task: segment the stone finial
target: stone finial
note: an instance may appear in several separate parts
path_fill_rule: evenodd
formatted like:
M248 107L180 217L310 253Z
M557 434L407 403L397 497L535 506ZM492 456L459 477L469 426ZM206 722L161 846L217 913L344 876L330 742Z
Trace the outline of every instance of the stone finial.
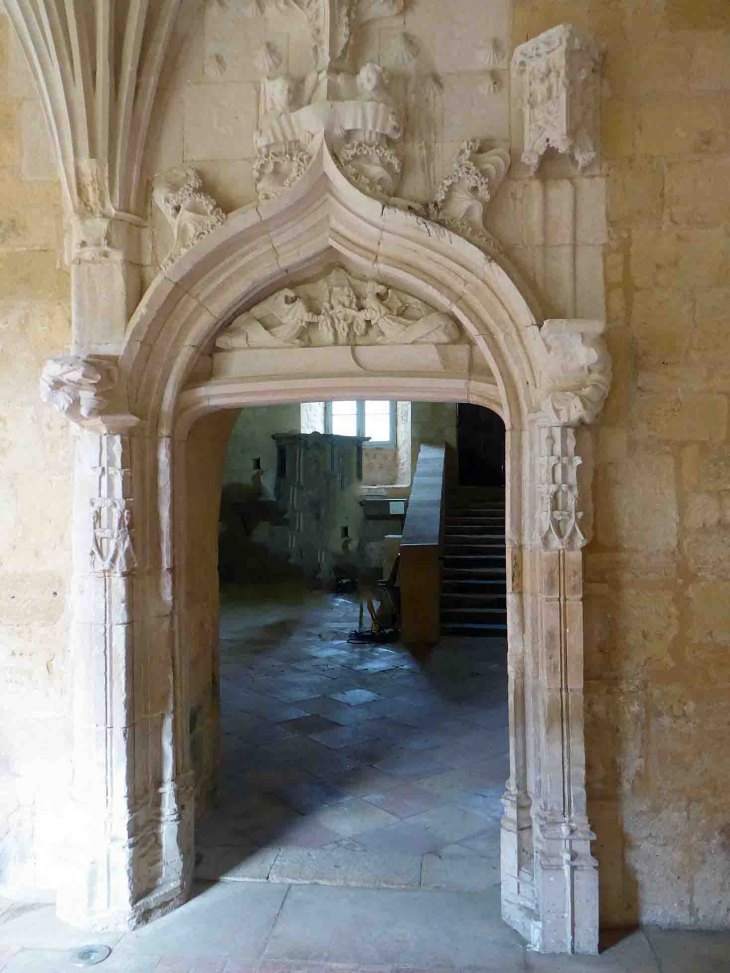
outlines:
M541 420L544 424L573 426L594 421L602 408L610 387L612 375L611 358L603 338L604 322L588 320L554 320L546 320L539 332L538 349L541 362L540 391Z
M166 269L199 240L224 223L227 217L218 206L212 196L202 190L202 181L196 169L186 166L179 166L159 175L154 179L153 192L154 201L163 213L174 232L174 239L171 251L161 263L161 269Z
M535 174L547 149L551 147L562 153L570 153L580 171L593 160L598 152L600 104L600 72L603 54L602 47L592 35L568 25L560 25L517 47L511 64L523 77L522 107L524 126L524 148L522 160Z
M118 372L116 365L109 360L99 357L82 357L70 355L47 360L40 381L40 394L43 401L51 405L74 422L81 422L98 418L108 402L108 398L100 393L112 391L117 382Z

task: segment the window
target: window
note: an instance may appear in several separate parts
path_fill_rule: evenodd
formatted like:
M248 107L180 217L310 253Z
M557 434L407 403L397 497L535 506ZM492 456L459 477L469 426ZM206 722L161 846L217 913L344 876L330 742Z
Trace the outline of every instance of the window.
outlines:
M396 440L395 420L396 416L395 403L390 401L370 400L338 400L326 404L326 431L336 435L369 437L368 446L395 446Z

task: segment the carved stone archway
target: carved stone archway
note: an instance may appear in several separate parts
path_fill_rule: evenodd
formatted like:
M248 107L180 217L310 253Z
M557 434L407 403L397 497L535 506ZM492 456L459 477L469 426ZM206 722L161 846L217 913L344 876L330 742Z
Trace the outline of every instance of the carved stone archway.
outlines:
M183 538L187 509L182 465L188 432L199 415L234 406L358 395L477 402L499 411L507 428L508 499L507 504L510 746L511 772L502 803L502 915L539 951L596 952L598 931L597 870L586 811L583 723L582 549L592 530L587 464L577 444L600 409L610 384L610 364L598 322L540 320L539 309L500 261L440 226L364 195L349 183L323 145L298 185L269 202L239 210L206 234L156 278L131 321L120 357L71 358L51 364L44 375L43 394L79 424L75 474L73 673L74 715L74 792L68 868L59 895L59 913L72 923L126 929L177 907L188 895L193 867L194 786L189 749L189 650L185 620ZM223 362L214 345L222 329L272 295L321 279L336 269L363 283L376 280L380 296L394 288L453 323L452 343L423 343L392 367L377 343L365 354L351 339L335 347L286 348L273 374L269 351L245 346Z

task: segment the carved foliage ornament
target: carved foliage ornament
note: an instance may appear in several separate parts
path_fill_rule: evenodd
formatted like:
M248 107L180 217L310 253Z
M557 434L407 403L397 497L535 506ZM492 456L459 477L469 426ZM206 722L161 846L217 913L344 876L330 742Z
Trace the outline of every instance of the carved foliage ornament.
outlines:
M434 310L420 300L375 281L361 281L340 268L315 283L284 289L238 317L216 339L216 348L223 350L250 348L277 348L330 345L415 344L441 344L458 342L461 337L459 326L450 316Z
M192 167L182 166L171 169L155 178L153 189L154 201L163 213L173 230L174 239L171 251L161 263L161 269L166 269L197 242L225 222L226 216L210 195L202 191L202 182L198 172Z
M71 355L48 360L44 366L40 381L40 391L41 399L75 422L96 418L104 410L109 398L101 393L111 392L115 385L118 374L116 366L109 360L98 357L83 358Z
M538 352L541 370L540 383L540 403L544 422L569 425L594 422L603 405L611 385L612 371L611 358L603 338L604 326L603 321L554 319L545 321L538 335Z
M593 36L570 25L560 25L517 47L513 57L513 67L523 75L523 94L524 148L522 160L533 173L538 169L543 155L551 147L562 153L570 153L580 171L596 157L598 143L600 104L600 72L603 50Z

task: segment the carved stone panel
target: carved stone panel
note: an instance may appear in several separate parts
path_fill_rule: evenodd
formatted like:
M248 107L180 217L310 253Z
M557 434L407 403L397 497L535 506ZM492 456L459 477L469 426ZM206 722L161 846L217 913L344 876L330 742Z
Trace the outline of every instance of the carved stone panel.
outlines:
M169 267L198 241L225 222L226 217L213 198L202 190L202 182L198 172L192 167L182 166L170 170L157 176L154 182L153 197L155 202L165 216L174 233L173 247L160 265L163 270Z
M523 84L522 106L524 127L524 148L522 160L533 173L537 171L544 153L551 147L562 153L570 153L580 171L595 158L598 148L600 104L600 71L603 53L600 45L591 34L578 30L571 25L560 25L517 47L513 57L513 68L522 74Z
M250 348L275 348L330 345L363 345L452 344L462 340L459 325L448 315L434 310L420 300L376 281L362 281L339 267L317 282L283 289L235 319L216 339L216 348L223 350Z

